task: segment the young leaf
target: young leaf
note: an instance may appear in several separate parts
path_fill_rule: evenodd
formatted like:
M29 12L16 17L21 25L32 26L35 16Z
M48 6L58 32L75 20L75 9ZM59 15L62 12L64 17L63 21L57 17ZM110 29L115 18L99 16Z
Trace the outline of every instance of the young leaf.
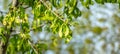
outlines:
M62 25L59 29L59 36L62 37L63 36L62 27Z
M67 25L65 28L65 33L64 33L66 37L69 33L69 29Z

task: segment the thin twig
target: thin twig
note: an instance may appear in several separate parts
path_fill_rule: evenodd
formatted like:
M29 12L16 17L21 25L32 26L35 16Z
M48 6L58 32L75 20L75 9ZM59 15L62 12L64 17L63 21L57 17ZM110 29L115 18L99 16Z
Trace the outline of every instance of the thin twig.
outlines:
M0 10L0 12L2 15L3 17L3 14L7 14L8 13Z
M38 54L37 50L35 49L33 45L30 41L29 39L28 42L31 46L33 49L35 53L36 54Z
M26 7L23 8L26 9L30 7L31 6L28 6Z
M65 20L61 18L64 18L60 16L59 17L58 13L55 12L50 9L50 8L44 1L40 0L48 9L49 10L57 17L62 21L65 22Z
M56 12L55 12L52 10L51 9L43 0L39 0L40 2L44 4L47 8L49 10L59 19L64 22L66 21L63 19L65 17L60 16L60 14ZM66 24L70 25L72 24L68 23Z
M43 24L38 26L36 27L38 28L42 27L46 24ZM35 29L31 28L30 31L33 31Z
M1 14L4 14L2 13L4 12L0 11Z

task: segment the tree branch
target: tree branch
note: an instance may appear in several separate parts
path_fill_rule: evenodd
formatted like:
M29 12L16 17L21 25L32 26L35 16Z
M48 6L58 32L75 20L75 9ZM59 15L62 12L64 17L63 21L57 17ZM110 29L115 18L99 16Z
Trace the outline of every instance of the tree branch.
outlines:
M12 28L3 35L6 37L6 41L5 44L2 45L2 49L3 49L2 53L5 54L6 54L7 49L10 37L10 35L12 31L11 32L12 29ZM10 32L10 33L9 34L9 32Z
M12 0L12 7L17 7L19 3L18 0Z

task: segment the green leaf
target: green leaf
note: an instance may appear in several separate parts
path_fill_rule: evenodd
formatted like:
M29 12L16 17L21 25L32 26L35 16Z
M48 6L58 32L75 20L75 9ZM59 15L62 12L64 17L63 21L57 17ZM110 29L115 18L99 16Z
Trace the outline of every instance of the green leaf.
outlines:
M64 0L50 0L50 1L55 8L61 8L63 5Z
M70 41L70 39L68 38L66 38L65 43L69 43Z
M62 28L63 30L62 25L59 29L59 35L62 39L63 33Z
M118 1L116 0L112 0L112 3L116 3Z
M65 28L65 33L64 31L65 36L69 35L69 27L67 25Z

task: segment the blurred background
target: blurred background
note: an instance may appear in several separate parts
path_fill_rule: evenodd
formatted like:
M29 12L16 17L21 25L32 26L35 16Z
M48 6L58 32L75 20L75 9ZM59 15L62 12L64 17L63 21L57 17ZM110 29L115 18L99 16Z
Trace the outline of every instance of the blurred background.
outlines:
M74 19L75 25L70 27L73 32L72 38L69 43L64 43L64 42L59 40L59 38L57 38L51 33L44 30L45 27L43 27L42 32L35 33L32 31L30 32L31 38L34 42L35 43L39 41L42 41L40 42L45 44L43 45L48 45L48 49L43 52L46 54L56 54L56 52L60 54L120 54L120 12L119 5L114 3L106 3L103 5L95 3L94 5L90 5L90 9L88 9L82 6L80 2L79 3L78 5L77 5L82 12L82 15L79 17ZM0 0L0 11L2 11L5 16L6 12L8 12L9 5L11 2L11 0ZM28 8L27 13L30 14L31 18L29 18L30 22L33 20L33 15L29 12L31 9L32 8ZM56 38L53 42L52 38ZM44 50L46 47L47 46L43 46Z

